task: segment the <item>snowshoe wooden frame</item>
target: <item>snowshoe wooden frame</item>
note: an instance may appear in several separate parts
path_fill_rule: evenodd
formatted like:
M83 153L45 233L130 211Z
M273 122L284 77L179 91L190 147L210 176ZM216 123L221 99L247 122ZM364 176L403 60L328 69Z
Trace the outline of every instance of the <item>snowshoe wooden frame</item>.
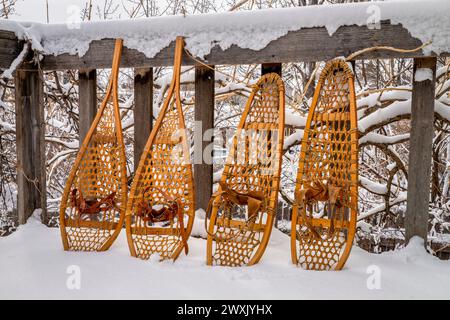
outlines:
M252 265L259 262L267 246L270 236L277 207L283 143L284 139L285 109L284 85L280 76L274 73L263 75L253 89L247 102L231 147L231 150L224 168L219 188L217 192L213 194L207 212L210 216L207 243L207 265L235 266ZM235 212L240 209L248 210L246 220L239 219Z
M350 254L355 233L358 201L358 138L356 105L353 73L351 67L344 60L336 59L327 63L322 72L316 88L306 125L302 142L297 176L291 228L291 255L293 263L297 264L306 269L319 270L341 270Z
M176 41L173 75L172 81L166 98L142 154L131 188L126 216L126 226L129 249L132 256L147 259L153 254L158 254L161 259L176 259L183 249L188 252L187 241L192 229L195 213L193 178L188 141L180 94L180 82L181 62L184 45L184 38L178 37ZM183 211L178 214L170 215L158 226L153 223L154 219L149 216L146 220L142 212L142 207L164 206L160 210L170 210L174 204ZM183 221L187 215L187 224Z
M115 47L111 74L105 97L87 134L81 146L67 181L62 198L60 208L60 229L64 250L87 251L103 251L108 249L120 233L124 220L127 196L126 161L119 108L118 91L118 77L123 41L118 38L115 43Z

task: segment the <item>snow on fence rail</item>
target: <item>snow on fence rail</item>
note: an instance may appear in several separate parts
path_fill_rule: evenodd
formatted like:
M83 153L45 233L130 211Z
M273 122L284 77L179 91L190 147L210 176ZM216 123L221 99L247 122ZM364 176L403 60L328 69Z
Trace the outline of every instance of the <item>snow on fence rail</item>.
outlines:
M186 47L193 55L211 64L239 64L327 60L337 56L346 56L361 49L380 45L411 49L431 41L430 45L421 51L413 53L394 53L387 51L377 51L364 54L362 58L416 57L421 56L450 55L450 31L448 15L450 11L450 2L443 0L420 1L419 0L315 6L208 14L97 22L83 22L78 25L68 24L45 24L26 22L0 21L0 37L8 40L0 51L0 68L6 68L21 50L19 42L10 40L15 37L31 43L33 49L43 55L42 68L47 70L109 67L115 37L123 38L125 47L122 66L127 67L160 66L171 65L173 58L174 38L179 35L185 37ZM195 61L185 55L183 64L195 65Z

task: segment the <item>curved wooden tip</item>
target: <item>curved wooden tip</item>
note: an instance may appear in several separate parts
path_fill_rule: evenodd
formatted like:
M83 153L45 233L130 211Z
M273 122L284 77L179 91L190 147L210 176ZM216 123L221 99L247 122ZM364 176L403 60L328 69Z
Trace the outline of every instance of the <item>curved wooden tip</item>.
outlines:
M182 44L184 47L184 37L180 36L177 36L176 39L176 44Z
M176 39L176 43L174 59L174 77L178 83L178 85L180 81L181 63L184 46L184 38L180 36L179 35Z
M353 69L343 58L336 58L327 62L320 75L319 82L323 84L328 75L328 73L336 69L342 69L345 75L348 79L352 79L354 78L354 74Z
M113 58L112 67L112 72L115 77L118 73L119 68L121 60L122 51L123 47L123 39L118 38L117 40L116 38L115 45Z

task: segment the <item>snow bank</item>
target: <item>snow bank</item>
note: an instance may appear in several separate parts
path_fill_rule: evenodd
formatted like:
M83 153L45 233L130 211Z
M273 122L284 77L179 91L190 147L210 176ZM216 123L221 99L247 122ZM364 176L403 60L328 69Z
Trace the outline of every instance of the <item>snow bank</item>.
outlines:
M202 299L305 299L309 298L322 299L335 298L339 299L450 298L450 261L441 261L425 252L421 239L413 239L408 247L400 251L374 255L355 247L343 271L339 272L322 272L306 271L292 265L290 261L289 237L274 229L265 255L260 264L252 267L235 268L219 267L209 267L205 265L206 240L193 238L189 239L190 251L188 256L183 255L174 263L168 261L160 263L155 259L144 261L130 257L126 241L126 236L123 231L109 251L100 253L63 252L58 229L48 229L33 217L10 236L0 239L0 299L28 298L35 299L90 299L94 298L107 299ZM79 269L81 277L80 289L69 290L66 285L74 271ZM369 289L367 283L372 281L375 269L380 277L380 289Z
M198 238L207 239L207 235L208 235L205 228L205 219L206 213L204 209L197 209L195 212L195 217L192 230L191 232L191 236L194 237Z
M447 16L450 11L450 0L431 0L427 1L409 0L401 1L358 3L247 11L181 16L172 16L141 19L100 22L85 22L74 27L73 23L61 24L44 24L29 22L0 21L0 29L12 31L21 39L28 39L32 44L32 48L48 55L57 55L65 53L82 56L87 52L91 41L106 38L123 38L126 47L138 50L150 58L166 47L178 36L184 36L186 40L186 48L196 57L205 57L216 44L224 50L233 45L254 50L259 50L265 47L273 40L285 35L290 31L314 27L325 27L331 36L340 26L349 25L365 26L381 20L390 20L392 24L401 24L408 29L412 36L418 38L423 42L434 41L423 51L450 52L450 21Z

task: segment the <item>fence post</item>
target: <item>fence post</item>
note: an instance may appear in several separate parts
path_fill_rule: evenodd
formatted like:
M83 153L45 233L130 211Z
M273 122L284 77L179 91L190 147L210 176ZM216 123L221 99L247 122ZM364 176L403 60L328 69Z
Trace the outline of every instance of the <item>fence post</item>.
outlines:
M134 71L134 170L136 170L142 153L153 126L153 68L136 68Z
M79 70L78 74L79 82L79 136L80 146L83 141L95 117L97 110L97 76L96 69L86 69L84 70Z
M282 64L280 63L266 63L261 65L261 75L265 75L265 74L273 72L276 73L281 76L282 72Z
M196 120L195 130L201 132L194 132L194 178L196 194L196 209L202 208L206 210L210 198L212 193L213 183L213 164L206 160L211 160L204 157L203 154L207 146L212 143L211 135L203 139L203 134L208 130L214 128L214 103L215 93L214 89L215 79L215 75L214 70L204 66L195 66L195 122ZM201 141L195 141L200 138ZM201 123L201 126L197 125Z
M45 130L44 115L43 92L43 82L40 74L37 68L26 70L17 70L15 76L15 92L16 126L17 172L17 179L18 193L17 202L18 210L18 223L24 225L35 209L42 208L42 213L41 218L44 223L48 222L46 203L46 177L45 154Z
M408 185L407 210L405 219L406 243L414 236L418 236L424 239L426 244L428 229L429 205L431 173L432 147L434 132L434 114L435 92L436 62L436 58L414 58L412 99L411 104L411 126L410 143ZM416 73L418 69L424 69L431 73L431 79L416 79Z

